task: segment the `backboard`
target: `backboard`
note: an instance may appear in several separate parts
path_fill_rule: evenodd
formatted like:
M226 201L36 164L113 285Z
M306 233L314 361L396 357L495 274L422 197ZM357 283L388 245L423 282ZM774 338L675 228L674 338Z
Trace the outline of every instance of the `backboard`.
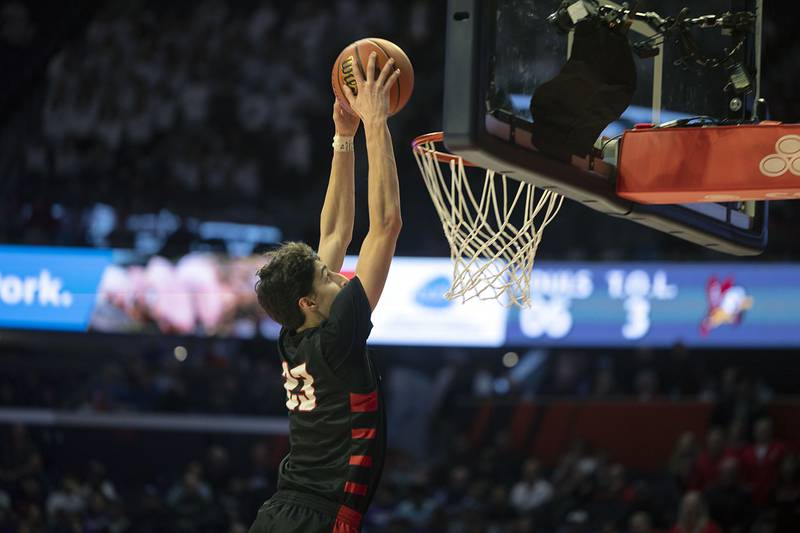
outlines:
M568 60L574 34L561 32L546 18L560 7L562 0L449 0L446 44L444 128L446 148L473 163L537 185L609 215L621 217L722 252L738 255L757 255L767 246L767 202L713 203L677 205L644 205L621 199L615 194L614 143L603 144L611 149L602 157L609 164L574 161L570 166L533 150L530 131L535 118L530 109L531 96L541 84L553 78ZM653 40L659 54L644 59L636 58L637 84L632 102L621 118L604 130L602 137L611 138L640 122L659 124L677 119L702 116L723 120L740 121L755 118L754 104L760 96L761 18L764 0L661 0L657 2L638 2L637 11L657 10L664 17L677 15L683 7L690 7L692 16L741 11L756 12L756 31L742 43L740 52L752 77L752 89L747 95L730 92L731 71L727 68L699 68L692 64L681 64L681 49L671 41ZM736 46L732 36L715 27L693 31L698 51L716 56ZM632 42L643 41L656 32L647 22L635 21L627 34ZM615 2L599 1L619 8Z

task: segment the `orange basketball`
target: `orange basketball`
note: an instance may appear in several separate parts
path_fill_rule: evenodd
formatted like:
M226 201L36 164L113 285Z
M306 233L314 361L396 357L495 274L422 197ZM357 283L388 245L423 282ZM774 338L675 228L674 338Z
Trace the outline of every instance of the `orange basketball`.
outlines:
M332 71L332 84L334 92L340 104L350 111L349 105L344 93L343 85L348 85L357 92L356 80L353 69L358 67L366 80L366 69L370 55L374 50L377 54L376 63L376 77L390 57L394 59L396 68L400 68L400 75L390 90L390 115L394 115L406 105L413 91L414 79L413 67L408 57L400 47L389 41L378 38L365 38L350 44L340 53L335 62Z

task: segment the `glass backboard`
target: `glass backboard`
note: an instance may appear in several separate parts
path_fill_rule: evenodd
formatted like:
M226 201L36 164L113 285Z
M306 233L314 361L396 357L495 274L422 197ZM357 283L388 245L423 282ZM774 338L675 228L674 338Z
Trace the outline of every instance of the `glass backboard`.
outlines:
M588 168L560 163L532 148L530 131L537 111L531 108L531 97L539 86L556 76L568 59L574 34L561 31L546 19L562 5L561 0L449 0L446 46L444 121L445 144L449 150L482 167L491 168L556 192L606 214L621 217L723 252L739 255L759 254L766 246L767 202L718 203L652 206L626 201L616 196L613 156L607 159L611 164ZM694 57L687 61L682 44L666 38L649 41L658 52L654 57L635 58L637 81L632 103L622 115L601 133L609 139L638 123L661 123L700 115L733 122L751 120L754 115L753 105L759 96L761 0L661 0L657 2L637 2L636 11L656 10L664 17L677 15L686 6L692 16L751 10L756 16L755 30L741 44L739 54L750 73L753 89L744 95L731 91L731 70L727 67L701 68ZM692 32L697 57L719 58L737 44L735 37L717 28L700 28ZM650 39L656 31L645 22L635 21L627 34L632 43ZM618 8L619 3L599 1Z

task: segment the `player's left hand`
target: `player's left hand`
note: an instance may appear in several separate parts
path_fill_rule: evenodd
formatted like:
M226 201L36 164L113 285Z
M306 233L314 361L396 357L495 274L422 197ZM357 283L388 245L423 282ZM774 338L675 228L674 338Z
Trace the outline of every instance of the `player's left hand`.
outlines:
M360 122L360 118L356 115L348 112L339 103L337 99L334 99L333 114L336 135L343 136L354 136L358 129Z

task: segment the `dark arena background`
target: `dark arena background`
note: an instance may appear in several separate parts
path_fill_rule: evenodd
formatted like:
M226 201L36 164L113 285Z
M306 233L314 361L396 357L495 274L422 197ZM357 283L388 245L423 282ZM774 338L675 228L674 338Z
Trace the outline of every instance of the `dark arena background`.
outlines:
M370 341L383 378L388 410L389 452L380 487L364 522L364 532L788 533L800 531L800 243L800 202L770 202L768 247L759 257L732 257L566 202L540 244L531 286L536 295L529 309L506 308L493 301L449 302L443 298L452 270L447 242L409 146L416 135L441 130L447 4L443 1L335 0L324 2L85 0L0 1L0 520L0 533L246 533L262 503L275 491L278 464L289 448L285 396L275 341L279 327L260 311L252 288L262 253L286 240L318 243L319 213L327 186L333 130L330 67L341 49L359 38L378 35L401 45L413 62L416 84L408 106L390 120L403 202L403 230ZM770 0L763 17L763 89L772 121L800 122L800 41L794 2ZM367 226L367 157L362 133L356 137L356 226L343 273L351 275ZM657 9L659 2L639 2L639 9Z

